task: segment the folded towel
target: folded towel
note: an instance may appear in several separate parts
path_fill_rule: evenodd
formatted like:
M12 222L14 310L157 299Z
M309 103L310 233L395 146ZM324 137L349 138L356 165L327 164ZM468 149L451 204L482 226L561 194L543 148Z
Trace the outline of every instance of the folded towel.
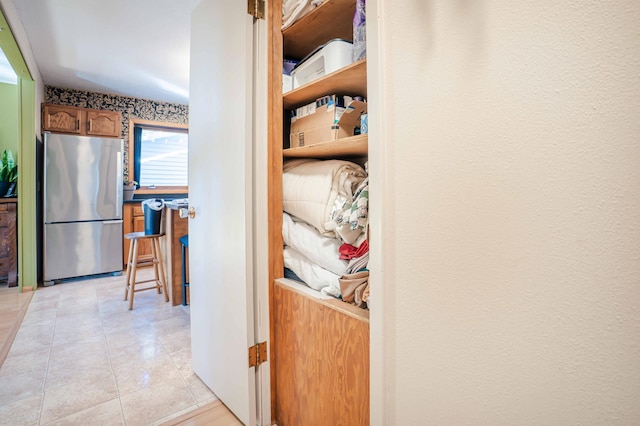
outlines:
M283 5L283 9L282 30L283 30L290 26L299 19L321 4L322 4L323 0L284 0Z

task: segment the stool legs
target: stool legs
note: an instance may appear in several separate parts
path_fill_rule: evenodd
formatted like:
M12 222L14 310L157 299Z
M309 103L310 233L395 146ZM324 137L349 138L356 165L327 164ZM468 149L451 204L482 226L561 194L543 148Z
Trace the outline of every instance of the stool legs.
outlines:
M133 310L134 295L136 291L150 290L155 288L158 294L164 293L165 302L169 301L166 283L166 279L159 238L158 236L148 237L146 239L150 240L152 253L152 263L154 270L154 279L137 282L137 273L139 249L138 239L141 237L131 234L126 234L134 236L131 239L127 266L125 291L124 300L129 300L129 310ZM138 284L148 283L146 282L154 282L155 286L137 289L134 287Z
M157 294L161 294L161 285L159 270L159 262L157 261L158 257L158 251L155 243L156 241L154 238L151 242L151 250L153 258L153 263L154 277L156 285Z
M162 254L160 246L160 242L157 237L153 242L157 254L156 258L159 265L160 270L161 284L165 297L165 302L169 302L169 298L166 285L166 278L165 274L163 261ZM160 292L160 287L158 287L158 292Z
M128 285L129 293L129 310L133 310L133 305L135 289L136 278L138 258L138 240L133 240L133 257L131 267L132 267L132 271Z
M130 279L132 266L133 252L133 248L135 241L136 240L130 240L130 244L128 256L126 273L125 288L124 300L126 301L128 298L129 287L130 283Z

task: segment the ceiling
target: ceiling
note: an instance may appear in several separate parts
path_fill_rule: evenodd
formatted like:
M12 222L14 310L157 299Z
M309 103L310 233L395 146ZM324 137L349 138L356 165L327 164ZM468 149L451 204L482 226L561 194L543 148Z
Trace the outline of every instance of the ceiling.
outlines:
M191 11L201 0L13 0L29 39L42 79L46 85L121 95L153 100L187 104L189 85L189 48Z

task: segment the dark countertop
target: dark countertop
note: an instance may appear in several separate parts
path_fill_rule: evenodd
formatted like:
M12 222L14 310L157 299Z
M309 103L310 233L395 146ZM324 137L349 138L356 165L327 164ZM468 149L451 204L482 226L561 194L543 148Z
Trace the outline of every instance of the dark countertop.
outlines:
M165 202L177 199L183 199L188 198L188 194L145 194L135 195L132 200L124 200L124 204L131 203L140 203L146 199L159 198L164 200Z

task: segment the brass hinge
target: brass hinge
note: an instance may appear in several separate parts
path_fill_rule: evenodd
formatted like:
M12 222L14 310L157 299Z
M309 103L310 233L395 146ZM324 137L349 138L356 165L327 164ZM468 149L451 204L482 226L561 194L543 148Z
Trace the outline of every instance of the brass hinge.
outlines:
M248 13L256 19L265 20L265 0L248 0Z
M267 346L266 342L256 343L254 346L249 347L248 351L249 357L249 368L256 367L264 362L268 361L267 350Z

